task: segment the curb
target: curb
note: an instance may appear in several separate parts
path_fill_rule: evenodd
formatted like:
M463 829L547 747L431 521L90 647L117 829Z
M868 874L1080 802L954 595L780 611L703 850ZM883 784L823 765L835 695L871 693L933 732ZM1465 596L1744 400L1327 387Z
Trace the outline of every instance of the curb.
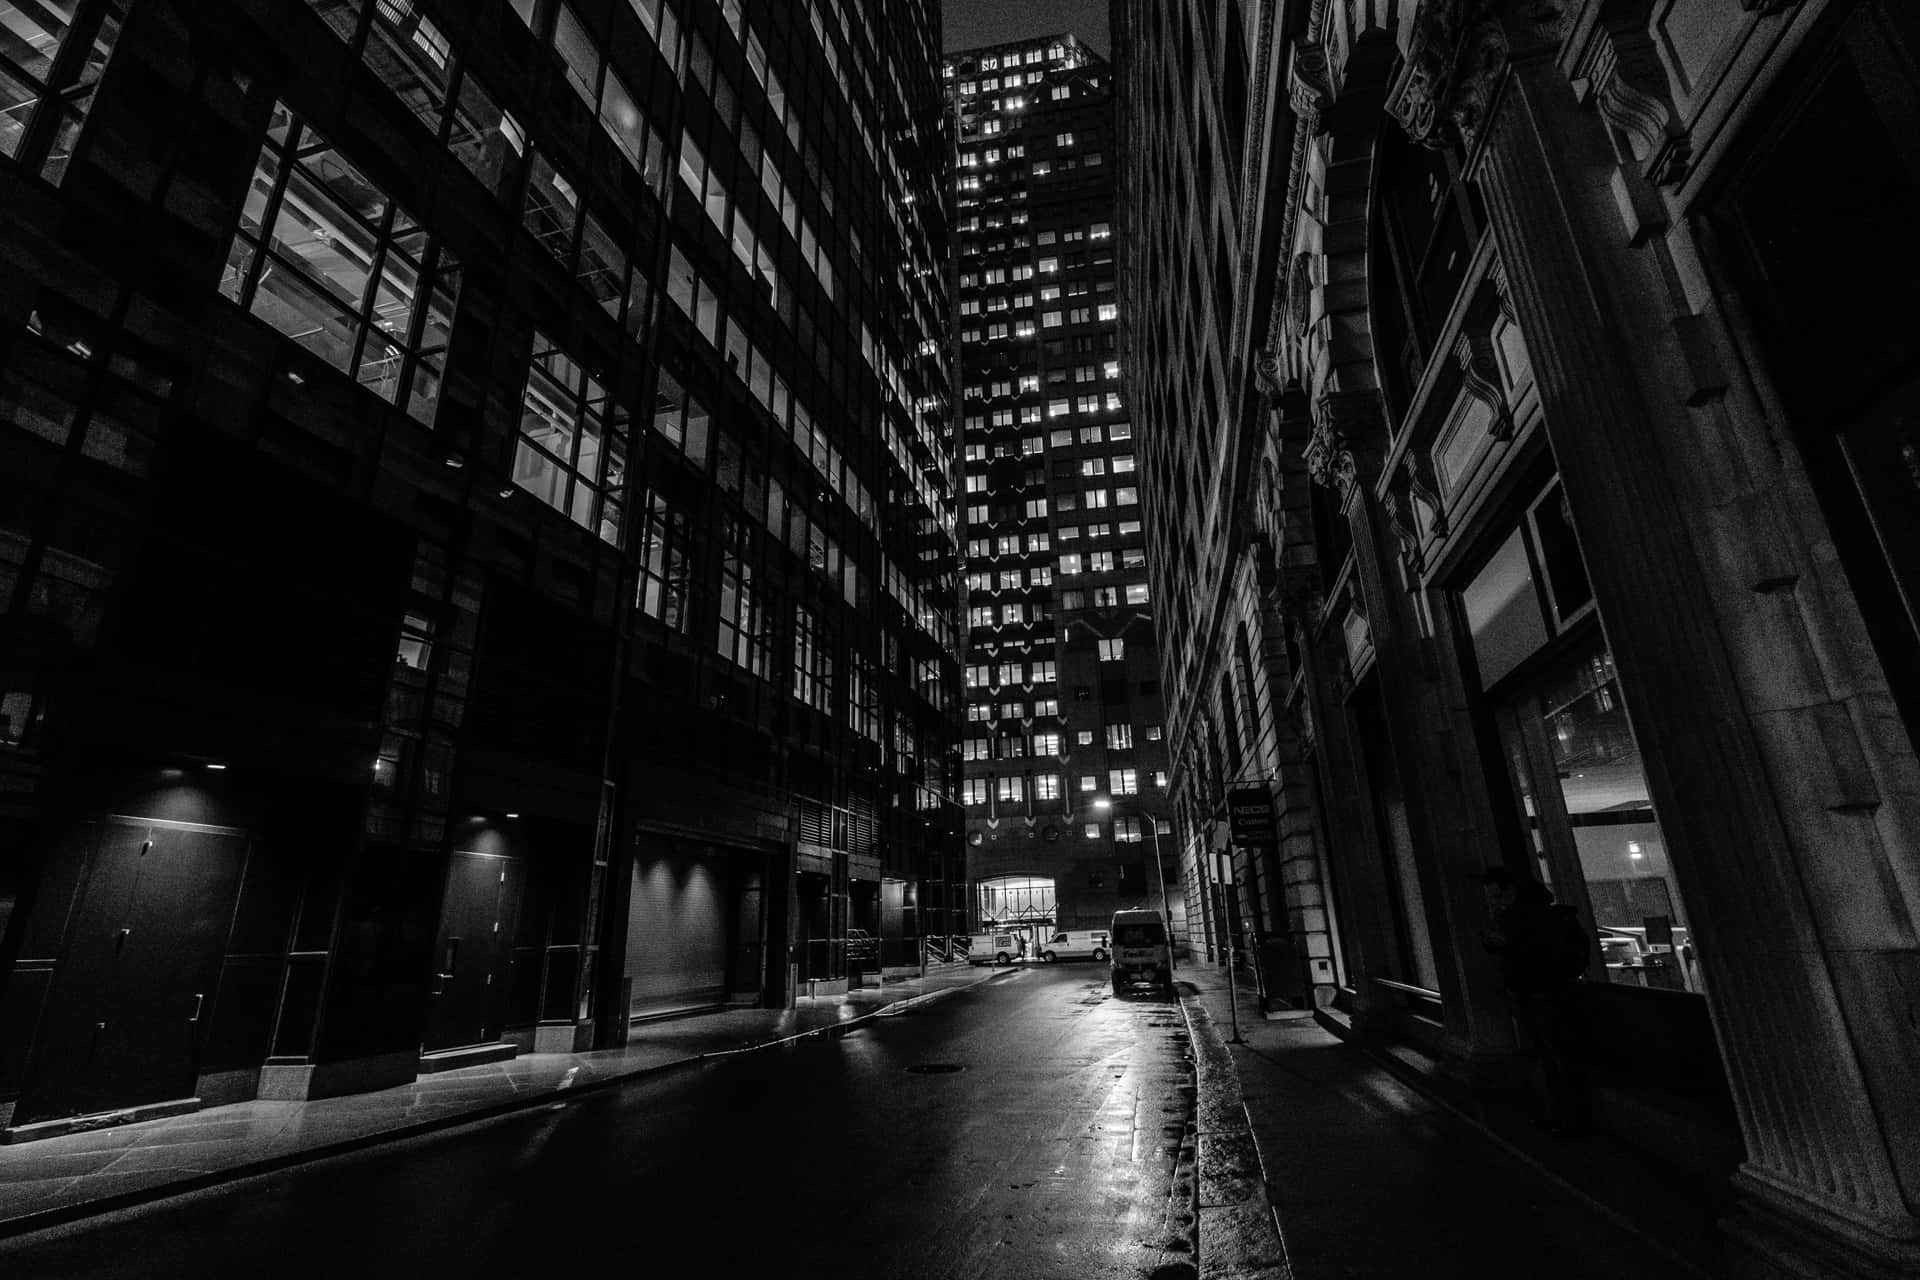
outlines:
M208 1172L64 1206L32 1212L0 1222L0 1242L178 1197L182 1197L292 1168L543 1107L562 1105L571 1098L748 1052L788 1045L816 1036L840 1037L860 1024L896 1009L925 1003L1021 972L1011 968L981 981L930 992L884 1005L843 1022L737 1049L715 1050L580 1084L515 1097L456 1114L437 1117Z
M1205 1009L1197 1007L1198 992L1181 995L1180 1005L1195 1057L1196 1108L1195 1117L1198 1177L1196 1192L1197 1267L1200 1280L1292 1280L1293 1275L1284 1237L1239 1085L1237 1065Z

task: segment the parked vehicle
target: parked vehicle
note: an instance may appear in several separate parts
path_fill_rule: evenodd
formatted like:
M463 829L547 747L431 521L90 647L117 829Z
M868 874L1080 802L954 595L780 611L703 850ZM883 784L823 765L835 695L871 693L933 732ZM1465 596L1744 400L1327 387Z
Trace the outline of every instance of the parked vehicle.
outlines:
M1115 994L1123 994L1132 983L1149 983L1168 992L1173 990L1171 953L1165 923L1159 911L1149 908L1116 911L1111 926L1110 975Z
M968 959L970 964L978 965L987 964L999 965L1008 964L1022 954L1019 939L1009 931L971 935L969 942Z
M1042 943L1040 952L1042 959L1049 962L1068 959L1090 959L1096 962L1106 961L1110 950L1108 931L1062 931L1054 934L1050 940Z

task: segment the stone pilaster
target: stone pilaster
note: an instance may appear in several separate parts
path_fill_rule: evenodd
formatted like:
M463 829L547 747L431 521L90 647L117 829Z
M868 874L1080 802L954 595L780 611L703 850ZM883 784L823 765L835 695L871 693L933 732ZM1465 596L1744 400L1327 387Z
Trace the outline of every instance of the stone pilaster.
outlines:
M1658 292L1622 296L1657 276L1622 235L1609 181L1616 162L1596 115L1586 113L1545 50L1517 41L1501 98L1484 124L1476 172L1534 367L1547 429L1588 566L1707 981L1710 1007L1750 1155L1737 1178L1749 1206L1729 1224L1739 1268L1745 1275L1920 1276L1920 1236L1889 1135L1901 1129L1879 1112L1899 1099L1870 1091L1862 1028L1885 1020L1838 972L1846 958L1832 953L1807 885L1821 878L1801 861L1841 852L1796 847L1789 828L1799 798L1783 774L1797 764L1756 733L1748 691L1729 655L1741 639L1714 610L1718 584L1689 521L1691 494L1671 441L1693 430L1684 403L1652 370L1674 353L1657 350L1621 317L1667 305Z

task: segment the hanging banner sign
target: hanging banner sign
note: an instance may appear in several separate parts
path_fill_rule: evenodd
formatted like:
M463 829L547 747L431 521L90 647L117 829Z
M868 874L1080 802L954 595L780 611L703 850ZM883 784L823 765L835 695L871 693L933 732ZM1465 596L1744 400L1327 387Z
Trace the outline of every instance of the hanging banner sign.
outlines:
M1277 845L1277 825L1270 794L1265 786L1229 790L1227 802L1232 844L1243 847L1273 847Z

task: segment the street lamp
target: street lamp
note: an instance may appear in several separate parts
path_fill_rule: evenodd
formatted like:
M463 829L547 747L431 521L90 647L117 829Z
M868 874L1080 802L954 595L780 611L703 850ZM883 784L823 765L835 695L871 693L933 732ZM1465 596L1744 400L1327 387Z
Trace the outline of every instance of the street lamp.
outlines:
M1167 945L1168 965L1170 974L1175 966L1173 940L1171 935L1172 919L1157 831L1158 822L1156 817L1150 813L1145 815L1152 842L1154 857L1163 905L1163 926L1167 931ZM1111 799L1097 796L1092 803L1097 811L1109 811L1115 808Z

